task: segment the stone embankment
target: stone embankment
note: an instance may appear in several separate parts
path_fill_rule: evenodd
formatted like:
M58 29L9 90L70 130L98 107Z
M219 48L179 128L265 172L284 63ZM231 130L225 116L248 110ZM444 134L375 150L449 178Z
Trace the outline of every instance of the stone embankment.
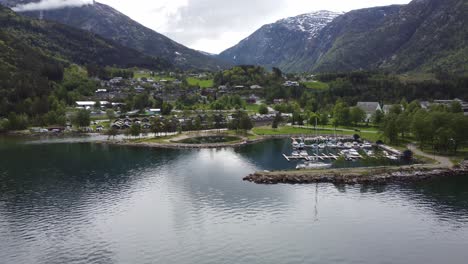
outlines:
M465 161L455 168L420 168L416 167L412 168L396 168L342 169L318 171L296 171L274 172L258 172L250 175L244 178L245 181L253 182L259 184L299 184L322 183L360 184L373 183L377 184L381 183L404 182L416 182L441 177L447 177L468 175L468 162Z

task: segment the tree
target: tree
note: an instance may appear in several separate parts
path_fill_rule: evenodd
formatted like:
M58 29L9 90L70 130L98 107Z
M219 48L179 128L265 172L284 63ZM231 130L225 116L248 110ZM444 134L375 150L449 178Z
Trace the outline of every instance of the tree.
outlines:
M350 110L350 118L351 122L352 122L356 125L361 122L365 120L366 116L366 114L361 108L357 107L352 107Z
M400 133L402 138L405 139L407 133L408 134L410 132L411 126L411 119L410 117L407 113L403 112L399 114L396 121L397 121L399 132Z
M91 120L90 116L90 112L84 109L80 109L82 110L78 110L74 115L72 119L72 123L80 128L84 127L88 127L90 124Z
M399 132L398 128L397 119L397 115L395 114L390 114L384 118L384 122L382 123L381 130L384 136L393 144L397 142L398 140L398 132Z
M115 136L119 135L118 134L118 130L116 128L112 127L111 128L107 130L106 134L108 137L109 140L111 136L114 140Z
M14 113L10 113L8 117L8 121L7 123L3 125L6 126L7 130L23 130L27 128L29 124L29 121L27 115L24 114L18 115Z
M258 109L259 114L264 115L268 114L268 108L265 104L261 104L263 105L260 105L259 110Z
M313 126L316 127L317 123L318 124L320 120L320 116L319 115L315 113L311 113L309 118L308 123Z
M329 121L329 117L328 113L322 112L324 113L319 113L319 124L323 126L328 125Z
M280 123L282 122L282 118L280 113L277 113L273 121L272 126L273 129L277 129L278 128Z
M116 114L114 110L113 109L109 109L107 110L106 111L106 115L108 119L112 122L112 119L113 121L116 117Z
M337 125L349 125L351 120L350 115L350 110L344 103L340 102L338 102L335 106L333 110L334 118L336 126Z
M389 113L392 113L397 115L401 114L403 110L402 111L402 106L398 104L394 105L393 104L390 108Z
M250 130L253 128L253 124L250 118L246 112L241 111L237 111L235 115L233 115L233 119L229 122L228 127L229 129L234 130Z
M247 114L243 114L240 120L239 129L249 131L247 130L251 130L253 128L253 124L250 118Z
M165 116L166 116L170 115L173 109L173 105L169 103L165 102L162 103L161 114Z
M433 130L432 123L427 112L423 110L418 110L420 111L416 112L413 118L411 125L411 130L416 140L420 143L420 148L424 148L425 144L429 142L432 142L433 134Z
M134 97L133 104L134 108L139 110L142 111L145 107L149 106L149 98L148 94L144 93L143 93Z
M100 109L101 107L102 106L100 101L96 101L94 105L95 110L96 109Z
M197 131L202 129L202 121L200 117L198 115L196 118L195 116L194 125L194 129L197 130Z
M458 101L454 101L454 103L453 101L449 107L449 111L452 113L463 113L462 105Z
M384 118L384 115L382 111L380 110L378 110L372 115L371 120L375 125L380 125Z
M297 124L302 126L303 124L304 126L304 119L300 112L294 112L293 114L292 123L294 126L297 122Z
M465 145L468 140L468 118L462 115L460 115L456 114L452 119L449 126L453 131L454 133L453 137L454 143L453 141L454 152L456 153L458 149L459 146L461 146Z
M160 118L158 117L157 117L151 120L151 131L157 136L161 133L163 132L163 125Z
M283 75L282 71L278 68L274 67L272 68L273 76L274 78L280 80L278 79L282 79Z
M134 137L136 137L140 136L141 132L141 126L138 124L133 124L130 128L130 135Z

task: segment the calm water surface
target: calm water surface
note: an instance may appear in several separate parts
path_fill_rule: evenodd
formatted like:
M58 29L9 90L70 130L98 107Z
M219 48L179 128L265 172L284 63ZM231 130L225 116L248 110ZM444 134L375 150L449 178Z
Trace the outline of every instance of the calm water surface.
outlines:
M364 186L345 186L329 184L309 185L284 185L266 186L243 182L241 178L256 170L287 168L291 165L278 155L288 141L271 141L235 150L159 150L102 146L90 143L20 144L0 140L0 264L42 263L171 263L175 264L190 263L370 263L468 263L468 178L461 177L408 185Z

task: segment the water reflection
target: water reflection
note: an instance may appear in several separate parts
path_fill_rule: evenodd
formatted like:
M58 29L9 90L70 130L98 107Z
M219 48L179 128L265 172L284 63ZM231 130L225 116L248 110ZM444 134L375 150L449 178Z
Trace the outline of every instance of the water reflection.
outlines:
M0 256L2 263L258 263L381 263L383 259L391 259L393 263L440 263L448 259L453 263L464 263L468 236L468 182L466 178L455 178L408 185L335 185L331 184L266 186L242 182L242 177L256 170L271 170L285 165L277 153L289 144L284 141L271 141L238 149L198 150L158 150L105 146L93 144L52 144L14 145L4 144L0 148Z

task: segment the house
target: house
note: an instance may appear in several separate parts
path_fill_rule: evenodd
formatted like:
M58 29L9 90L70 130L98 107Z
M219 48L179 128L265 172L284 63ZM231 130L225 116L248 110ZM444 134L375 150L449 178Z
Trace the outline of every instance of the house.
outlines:
M97 125L99 126L96 126L96 131L98 132L102 132L104 129L105 128L101 125Z
M246 87L242 85L237 85L233 87L236 89L243 89Z
M256 104L258 99L255 95L251 95L250 97L246 99L246 102L250 104Z
M443 105L448 107L452 105L454 103L458 103L460 104L462 109L465 116L468 116L468 103L460 99L456 98L452 100L434 100L433 104L438 105ZM429 102L429 106L431 105Z
M429 109L429 108L431 104L430 102L426 101L421 101L420 104L421 108L424 109Z
M274 104L281 104L285 102L285 99L275 99L273 100Z
M96 102L94 101L76 101L75 103L77 107L77 108L84 109L90 109L96 105ZM107 105L110 103L107 101L100 101L100 105L103 106Z
M161 113L161 109L157 108L158 109L154 108L150 108L152 109L148 109L147 114L150 115L160 115Z
M259 85L253 85L249 87L251 88L249 89L256 90L264 88L263 87Z
M124 79L121 77L116 77L112 79L109 81L111 84L118 84Z
M107 93L108 92L107 89L98 89L94 92L97 94L102 93Z
M377 102L358 102L357 105L357 107L363 110L366 114L366 120L364 121L370 121L371 118L374 113L379 110L380 111L382 111L382 109L379 103Z
M391 109L395 106L398 106L396 105L385 105L382 107L382 111L385 115L386 114L390 113ZM404 109L403 106L400 105L400 106L403 112Z
M292 86L296 87L299 86L299 83L296 81L287 81L282 85L288 87L294 87Z
M146 89L140 86L137 87L133 89L136 91L134 92L139 93L143 93L145 90Z

